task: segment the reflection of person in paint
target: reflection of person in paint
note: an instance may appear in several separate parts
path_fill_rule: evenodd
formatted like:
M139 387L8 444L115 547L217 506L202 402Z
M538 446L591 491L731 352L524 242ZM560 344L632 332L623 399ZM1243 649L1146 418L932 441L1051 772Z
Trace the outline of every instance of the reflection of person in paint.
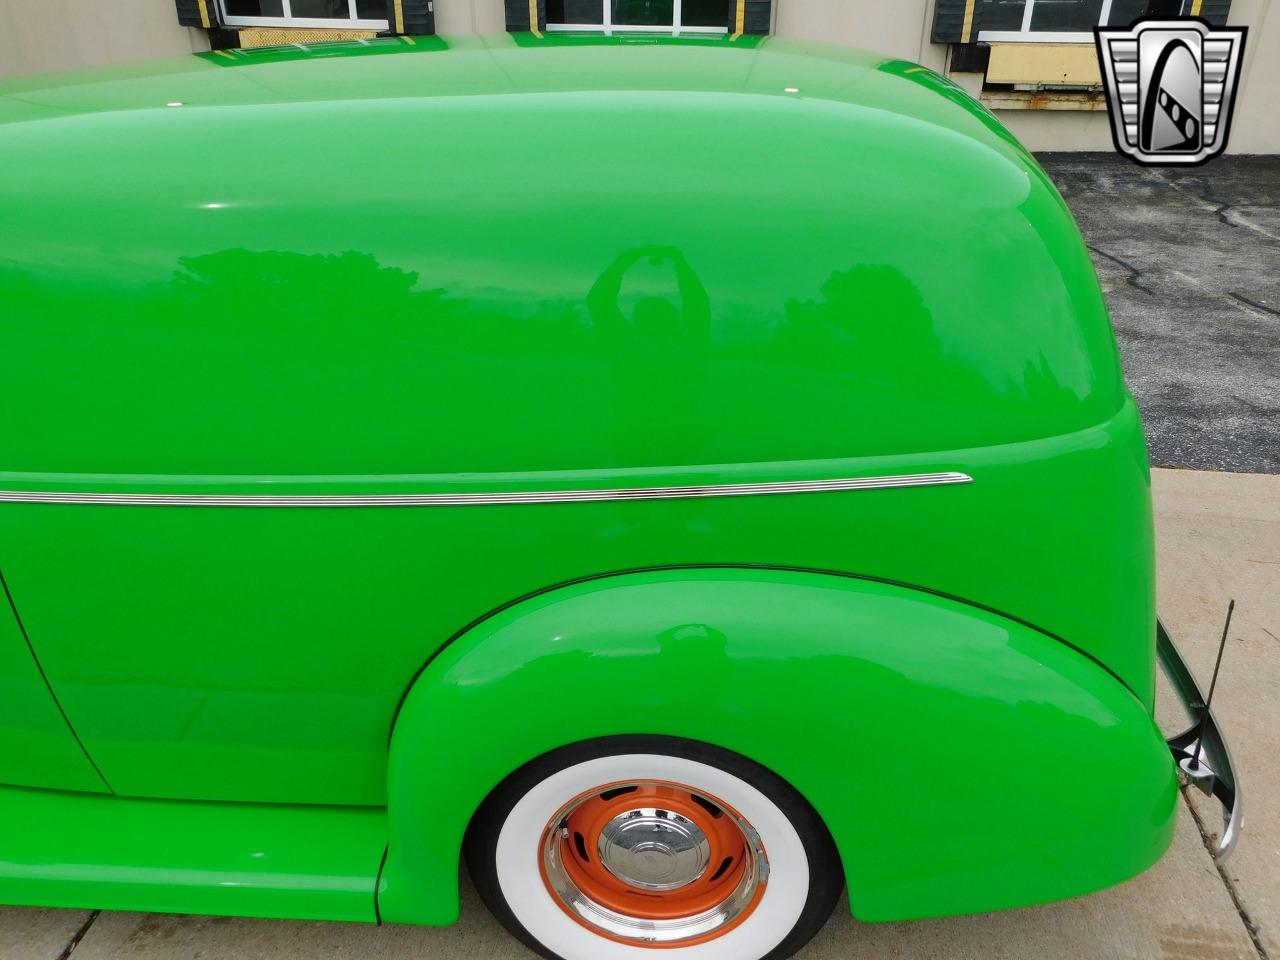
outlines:
M586 297L597 335L607 344L605 354L613 359L616 421L615 449L625 463L660 465L702 463L705 450L704 407L710 348L711 325L710 302L706 290L680 251L672 246L643 246L623 253L598 279ZM674 290L657 296L650 292L636 300L628 318L622 302L622 287L628 272L645 260L652 268L669 265L674 276Z

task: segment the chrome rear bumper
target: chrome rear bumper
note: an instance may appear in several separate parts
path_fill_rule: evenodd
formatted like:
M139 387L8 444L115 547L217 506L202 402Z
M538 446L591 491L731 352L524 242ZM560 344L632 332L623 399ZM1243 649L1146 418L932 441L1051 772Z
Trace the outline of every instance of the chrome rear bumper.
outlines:
M1191 727L1167 741L1184 779L1218 800L1222 804L1224 827L1215 855L1219 861L1227 857L1237 842L1243 823L1242 800L1236 772L1229 749L1211 710L1207 710L1200 688L1162 623L1157 619L1157 657L1162 668L1192 719ZM1195 760L1199 747L1199 761Z

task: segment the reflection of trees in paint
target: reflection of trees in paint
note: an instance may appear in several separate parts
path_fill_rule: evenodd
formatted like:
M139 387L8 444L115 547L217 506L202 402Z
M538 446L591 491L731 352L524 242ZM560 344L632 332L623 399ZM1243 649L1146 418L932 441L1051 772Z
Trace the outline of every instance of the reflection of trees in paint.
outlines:
M858 417L892 416L925 429L940 416L976 424L994 415L1000 393L1015 398L1022 410L1038 404L1057 409L1073 406L1079 399L1055 374L1042 350L1026 360L1021 371L1010 380L1002 367L999 381L990 381L967 353L949 356L937 331L937 318L917 287L899 268L885 264L863 264L832 273L820 287L820 299L790 299L785 306L787 323L776 339L777 356L785 362L823 372L847 384L863 404L850 414ZM980 405L966 410L956 402L961 398L980 398Z
M614 442L621 456L639 462L657 464L700 463L706 434L703 416L711 335L711 306L705 288L681 252L673 246L643 246L623 253L604 271L587 295L588 307L597 336L605 342L605 355L613 362L615 419ZM675 289L638 299L627 315L622 302L622 287L629 271L645 262L652 266L670 266Z
M915 285L898 268L883 264L865 264L832 273L820 288L821 299L812 300L790 299L786 305L787 324L779 337L779 345L798 362L839 368L860 379L885 377L888 373L915 369L920 380L933 381L944 362L933 316Z

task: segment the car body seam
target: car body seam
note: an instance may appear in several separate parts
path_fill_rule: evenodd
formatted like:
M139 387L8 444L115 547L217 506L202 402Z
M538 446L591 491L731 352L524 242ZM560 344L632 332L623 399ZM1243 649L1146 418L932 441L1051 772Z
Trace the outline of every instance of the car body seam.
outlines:
M68 715L51 682L37 653L17 607L16 602L1 569L0 571L0 589L2 589L17 626L38 673L55 707L85 759L98 777L109 794L116 795L115 791L88 750Z
M406 700L420 678L441 655L460 639L492 618L524 602L558 590L582 584L636 574L672 571L736 570L785 572L831 576L904 588L954 602L995 615L1026 627L1069 648L1099 666L1141 704L1142 699L1125 679L1095 655L1068 640L1029 621L996 608L937 589L884 577L861 573L781 564L755 563L690 563L645 566L579 576L542 587L518 596L495 607L464 625L433 651L414 674L402 693L393 712L388 732L389 745Z

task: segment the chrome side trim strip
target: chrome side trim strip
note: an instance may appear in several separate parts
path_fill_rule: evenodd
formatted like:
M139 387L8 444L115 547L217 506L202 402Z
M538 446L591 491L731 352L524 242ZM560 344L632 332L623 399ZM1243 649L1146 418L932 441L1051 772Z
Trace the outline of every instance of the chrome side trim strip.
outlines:
M567 503L705 498L832 492L966 484L973 481L969 475L957 472L821 480L697 485L638 488L450 494L295 495L251 494L236 495L61 492L39 491L0 491L0 502L47 504L86 504L144 506L289 507L458 506L520 504Z

